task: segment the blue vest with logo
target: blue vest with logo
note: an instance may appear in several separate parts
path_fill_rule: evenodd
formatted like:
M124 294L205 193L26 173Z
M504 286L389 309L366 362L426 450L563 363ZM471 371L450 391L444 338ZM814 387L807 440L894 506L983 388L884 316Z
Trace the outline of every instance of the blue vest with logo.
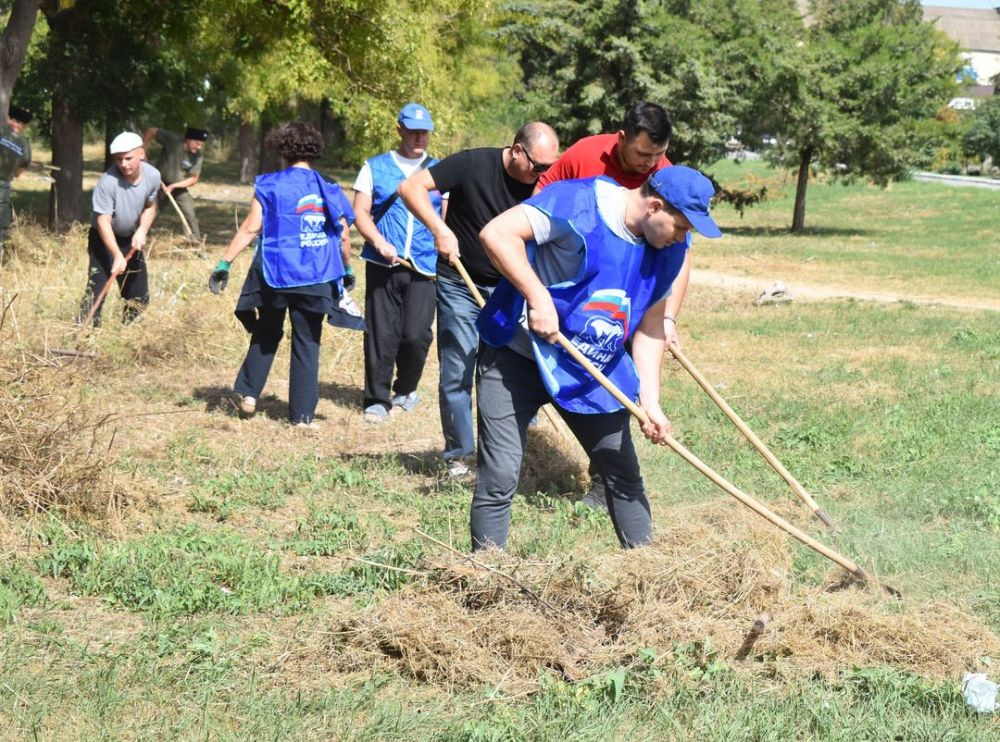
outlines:
M263 225L259 247L263 272L266 283L273 288L290 288L338 281L345 273L339 244L342 231L341 217L346 218L348 225L354 221L353 210L339 186L328 182L312 169L291 167L281 171L257 176L254 193L263 206Z
M639 383L637 369L624 347L647 310L667 295L682 266L690 238L660 249L622 239L606 225L598 212L595 187L597 179L611 180L603 177L554 183L526 202L558 221L566 222L584 241L585 251L582 268L575 279L547 286L560 319L560 331L630 399L638 399ZM532 335L532 345L544 384L556 404L573 413L594 414L621 411L622 405L564 350ZM483 341L497 348L511 341L525 312L524 299L506 278L499 283L476 321ZM537 245L527 244L529 259L533 261Z
M386 240L396 248L399 257L410 260L419 272L426 275L436 275L437 254L433 236L423 223L412 215L400 198L396 198L378 222L376 227ZM368 160L373 182L372 203L371 213L377 214L382 208L384 203L395 194L398 186L405 177L390 153L384 153ZM390 265L367 240L360 255L363 259L382 265ZM429 193L430 201L439 215L442 202L441 194L436 190ZM428 167L439 161L434 158L429 158ZM407 240L408 235L412 235L408 245Z

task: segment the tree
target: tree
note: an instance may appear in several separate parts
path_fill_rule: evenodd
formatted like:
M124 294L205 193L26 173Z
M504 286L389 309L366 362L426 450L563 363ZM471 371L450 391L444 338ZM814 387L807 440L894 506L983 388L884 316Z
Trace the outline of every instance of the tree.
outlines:
M866 176L881 185L905 173L918 154L913 130L918 121L929 119L953 94L956 76L962 65L955 45L922 19L920 3L915 0L815 0L810 7L810 20L797 38L788 38L788 46L777 60L775 82L771 87L772 115L763 119L773 125L780 142L770 153L771 162L798 170L792 231L804 230L806 194L811 169L825 170L848 178Z
M0 121L7 121L10 98L21 71L30 38L36 22L40 0L14 0L6 26L0 39Z
M182 46L191 12L198 6L191 0L174 0L164 3L153 0L131 0L126 4L115 0L42 0L41 6L48 28L31 71L35 89L50 95L53 164L60 168L54 174L55 182L50 202L50 225L61 230L83 218L82 181L84 126L89 123L98 125L108 138L124 128L139 128L138 119L168 100L177 109L178 88L199 83L186 74L182 56L170 52Z
M995 167L1000 166L1000 97L995 95L980 102L972 118L971 126L963 138L963 145L966 151L982 160L991 157Z
M741 128L767 100L769 76L765 74L778 47L799 23L790 0L706 0L696 3L680 0L651 3L634 0L586 0L582 3L538 0L513 6L502 29L517 49L525 84L524 101L533 114L551 122L567 143L585 135L618 130L627 107L640 100L654 101L669 109L675 126L668 153L670 160L700 167L712 163L724 150L724 142Z

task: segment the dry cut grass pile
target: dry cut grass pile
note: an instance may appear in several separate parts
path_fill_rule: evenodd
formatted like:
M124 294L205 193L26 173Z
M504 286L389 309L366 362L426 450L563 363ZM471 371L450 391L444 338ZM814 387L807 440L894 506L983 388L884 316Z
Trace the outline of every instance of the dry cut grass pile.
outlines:
M756 618L767 612L770 619L743 666L771 673L834 675L857 666L887 665L931 677L955 677L1000 652L999 639L968 613L942 603L912 604L892 598L876 588L837 591L794 584L790 576L792 549L783 534L726 504L674 510L666 515L670 536L651 547L631 552L608 553L586 561L526 562L500 552L468 557L447 551L445 560L429 565L422 580L361 612L337 620L328 650L336 667L349 672L381 664L428 683L465 686L486 685L514 694L534 690L541 669L570 680L580 680L613 666L628 665L642 648L654 648L662 662L680 643L708 648L733 662Z
M5 361L0 361L0 511L10 514L36 514L50 512L85 517L101 517L118 512L125 499L125 491L112 472L108 451L113 442L112 416L89 412L83 402L75 370L60 369L58 362L39 357L32 360L16 355L12 358L4 352Z

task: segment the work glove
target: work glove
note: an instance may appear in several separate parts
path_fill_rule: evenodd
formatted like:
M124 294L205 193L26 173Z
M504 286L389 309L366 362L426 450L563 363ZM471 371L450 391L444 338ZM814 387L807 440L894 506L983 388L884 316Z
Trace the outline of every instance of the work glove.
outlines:
M226 288L228 282L230 262L224 260L220 260L211 274L208 283L208 287L212 293L218 295Z
M346 291L350 291L356 286L356 277L353 270L350 266L347 266L342 279L344 288Z

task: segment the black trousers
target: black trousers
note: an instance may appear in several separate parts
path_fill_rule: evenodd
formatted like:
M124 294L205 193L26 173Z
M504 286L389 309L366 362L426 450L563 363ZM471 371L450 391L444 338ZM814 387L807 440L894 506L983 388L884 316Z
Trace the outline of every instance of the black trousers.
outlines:
M318 382L320 343L324 315L298 308L298 297L288 295L288 312L292 327L290 372L289 379L289 422L294 423L312 423L318 401ZM286 308L259 307L258 318L251 336L249 349L235 381L234 390L238 395L259 398L267 380L278 347L282 337Z
M415 390L421 378L432 337L432 328L436 303L436 288L431 279L402 267L390 268L366 262L366 275L364 359L365 367L364 408L379 403L389 410L392 395L407 395ZM393 384L393 370L397 378Z
M121 297L124 301L123 314L123 322L128 323L138 317L149 302L149 295L147 267L143 251L138 251L128 262L125 271L116 277ZM112 260L96 228L91 226L88 235L88 282L81 302L79 321L83 321L89 313L97 296L101 293L111 276ZM131 236L124 237L116 236L117 245L126 256L131 248ZM98 307L93 320L93 325L98 326L101 320L101 307Z

